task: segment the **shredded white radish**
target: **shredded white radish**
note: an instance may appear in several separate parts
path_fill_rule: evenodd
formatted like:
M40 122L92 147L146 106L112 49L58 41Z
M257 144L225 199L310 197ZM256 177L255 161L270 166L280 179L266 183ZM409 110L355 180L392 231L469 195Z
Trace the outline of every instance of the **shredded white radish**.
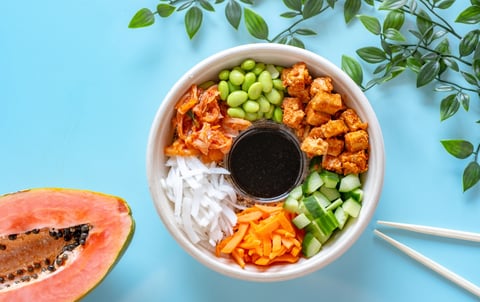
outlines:
M214 247L224 236L232 234L233 227L236 223L236 215L234 209L236 202L236 194L233 187L225 179L225 175L229 175L229 171L213 163L206 165L198 157L171 156L166 162L166 166L170 168L167 176L161 182L168 198L173 203L174 209L174 213L177 223L182 226L185 233L194 244L204 242Z

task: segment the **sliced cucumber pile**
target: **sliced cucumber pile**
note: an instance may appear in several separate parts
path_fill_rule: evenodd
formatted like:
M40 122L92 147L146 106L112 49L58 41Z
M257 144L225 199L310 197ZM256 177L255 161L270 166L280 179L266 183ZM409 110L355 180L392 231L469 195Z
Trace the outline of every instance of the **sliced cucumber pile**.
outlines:
M341 175L329 171L316 168L311 170L303 183L290 192L284 203L284 207L287 211L298 214L291 220L297 228L305 230L305 234L302 246L302 252L305 257L309 258L315 255L320 251L322 246L332 235L336 230L342 230L350 217L356 218L360 213L363 196L363 191L359 175L355 174Z

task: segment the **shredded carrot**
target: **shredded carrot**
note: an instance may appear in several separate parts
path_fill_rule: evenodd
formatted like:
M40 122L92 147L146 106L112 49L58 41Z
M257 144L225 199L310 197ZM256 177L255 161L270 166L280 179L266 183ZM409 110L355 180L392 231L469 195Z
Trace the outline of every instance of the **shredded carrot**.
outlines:
M216 251L217 256L224 254L230 255L239 266L243 268L249 263L261 266L267 266L277 262L290 263L297 262L301 255L301 246L303 238L303 233L295 228L291 221L291 214L283 209L282 203L272 206L268 205L255 205L237 214L237 224L234 229L234 233L227 237L217 244Z

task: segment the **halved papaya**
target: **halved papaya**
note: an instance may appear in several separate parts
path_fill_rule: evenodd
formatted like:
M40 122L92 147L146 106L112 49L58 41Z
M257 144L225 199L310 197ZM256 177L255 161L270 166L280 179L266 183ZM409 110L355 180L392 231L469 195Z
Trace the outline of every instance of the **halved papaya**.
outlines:
M134 233L134 221L128 204L121 198L100 193L83 190L54 188L42 188L22 191L1 196L0 201L0 301L75 301L83 297L102 281L126 249Z

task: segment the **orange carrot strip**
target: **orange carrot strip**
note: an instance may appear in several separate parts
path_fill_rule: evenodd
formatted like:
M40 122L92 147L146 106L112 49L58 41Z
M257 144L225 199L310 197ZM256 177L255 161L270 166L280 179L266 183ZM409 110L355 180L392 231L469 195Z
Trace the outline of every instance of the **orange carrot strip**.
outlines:
M230 239L227 243L221 250L222 253L231 253L236 246L240 243L246 233L249 226L248 224L240 224L237 232L233 234Z
M244 260L244 250L242 249L237 248L233 250L231 254L234 259L240 266L240 267L244 268L246 264Z
M256 212L252 212L242 215L238 215L237 218L238 223L242 223L254 221L260 219L263 215L263 213L259 211L254 211Z

